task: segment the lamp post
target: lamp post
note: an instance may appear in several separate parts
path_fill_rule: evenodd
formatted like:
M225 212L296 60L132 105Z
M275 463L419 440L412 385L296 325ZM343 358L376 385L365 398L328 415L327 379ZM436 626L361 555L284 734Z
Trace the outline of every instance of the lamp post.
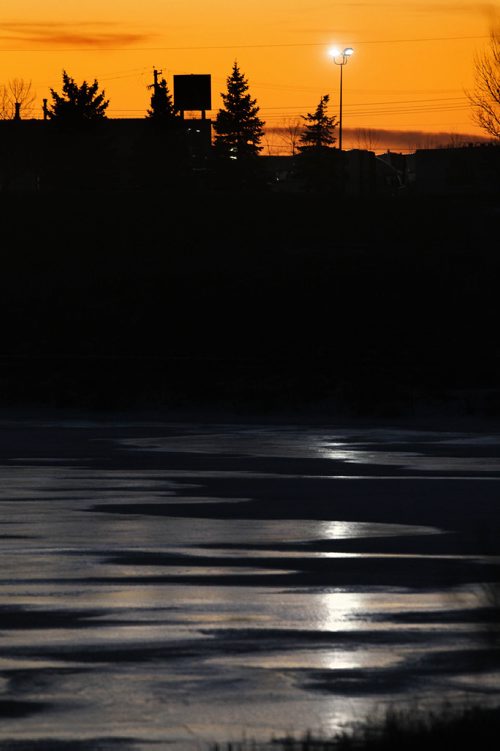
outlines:
M343 67L347 62L350 56L354 53L354 49L350 47L346 47L341 51L334 49L330 50L330 55L336 64L340 66L340 83L339 106L339 151L342 151L342 104L343 82Z

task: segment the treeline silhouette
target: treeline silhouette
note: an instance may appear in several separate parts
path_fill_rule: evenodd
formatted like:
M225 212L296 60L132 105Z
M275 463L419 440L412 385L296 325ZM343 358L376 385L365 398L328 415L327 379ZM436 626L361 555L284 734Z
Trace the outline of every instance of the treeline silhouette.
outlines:
M117 409L136 407L220 407L266 410L322 405L342 413L391 416L424 409L429 405L466 412L500 414L500 348L498 330L500 261L495 241L499 233L494 201L416 196L411 201L335 198L329 195L216 192L92 192L4 195L1 291L3 334L0 364L1 404Z

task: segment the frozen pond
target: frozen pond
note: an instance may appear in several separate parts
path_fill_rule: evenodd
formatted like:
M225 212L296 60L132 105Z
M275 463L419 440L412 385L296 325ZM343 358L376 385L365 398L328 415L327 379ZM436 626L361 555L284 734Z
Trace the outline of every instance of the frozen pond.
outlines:
M0 421L0 636L0 748L21 751L52 748L67 751L175 749L201 751L214 742L268 739L308 731L329 734L390 704L453 702L500 703L500 671L498 621L500 558L500 431L421 430L333 425L169 422L131 420L22 418Z

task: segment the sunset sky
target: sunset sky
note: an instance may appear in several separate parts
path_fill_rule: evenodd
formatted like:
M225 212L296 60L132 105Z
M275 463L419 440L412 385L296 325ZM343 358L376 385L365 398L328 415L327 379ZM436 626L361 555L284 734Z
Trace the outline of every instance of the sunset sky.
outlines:
M500 3L480 3L455 0L332 1L320 0L254 0L248 4L232 0L46 0L3 0L0 9L0 85L16 77L31 81L37 96L33 117L41 117L42 98L50 99L50 87L61 92L63 68L77 83L96 79L110 101L109 117L143 117L149 105L153 68L161 70L172 92L174 74L197 73L212 74L212 118L221 104L220 92L225 90L226 80L235 59L246 76L268 128L276 128L314 109L322 95L330 94L330 114L338 114L339 70L327 53L330 46L352 46L356 51L343 70L343 113L345 146L375 147L360 141L381 130L391 130L386 146L414 145L415 133L448 133L482 135L472 121L464 90L472 86L474 53L486 47L491 27L500 20ZM372 131L371 135L357 133L355 144L353 130Z

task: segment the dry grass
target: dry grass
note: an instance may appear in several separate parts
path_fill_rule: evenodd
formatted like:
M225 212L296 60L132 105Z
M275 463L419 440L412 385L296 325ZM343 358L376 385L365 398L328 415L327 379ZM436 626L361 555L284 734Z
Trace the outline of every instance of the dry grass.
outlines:
M500 734L500 707L492 708L469 707L460 711L453 710L445 706L437 713L419 713L413 714L407 711L388 710L382 722L368 720L351 732L343 732L331 738L325 738L309 732L298 738L290 736L270 740L267 744L248 740L212 745L209 751L449 751L464 748L480 751L496 748Z

